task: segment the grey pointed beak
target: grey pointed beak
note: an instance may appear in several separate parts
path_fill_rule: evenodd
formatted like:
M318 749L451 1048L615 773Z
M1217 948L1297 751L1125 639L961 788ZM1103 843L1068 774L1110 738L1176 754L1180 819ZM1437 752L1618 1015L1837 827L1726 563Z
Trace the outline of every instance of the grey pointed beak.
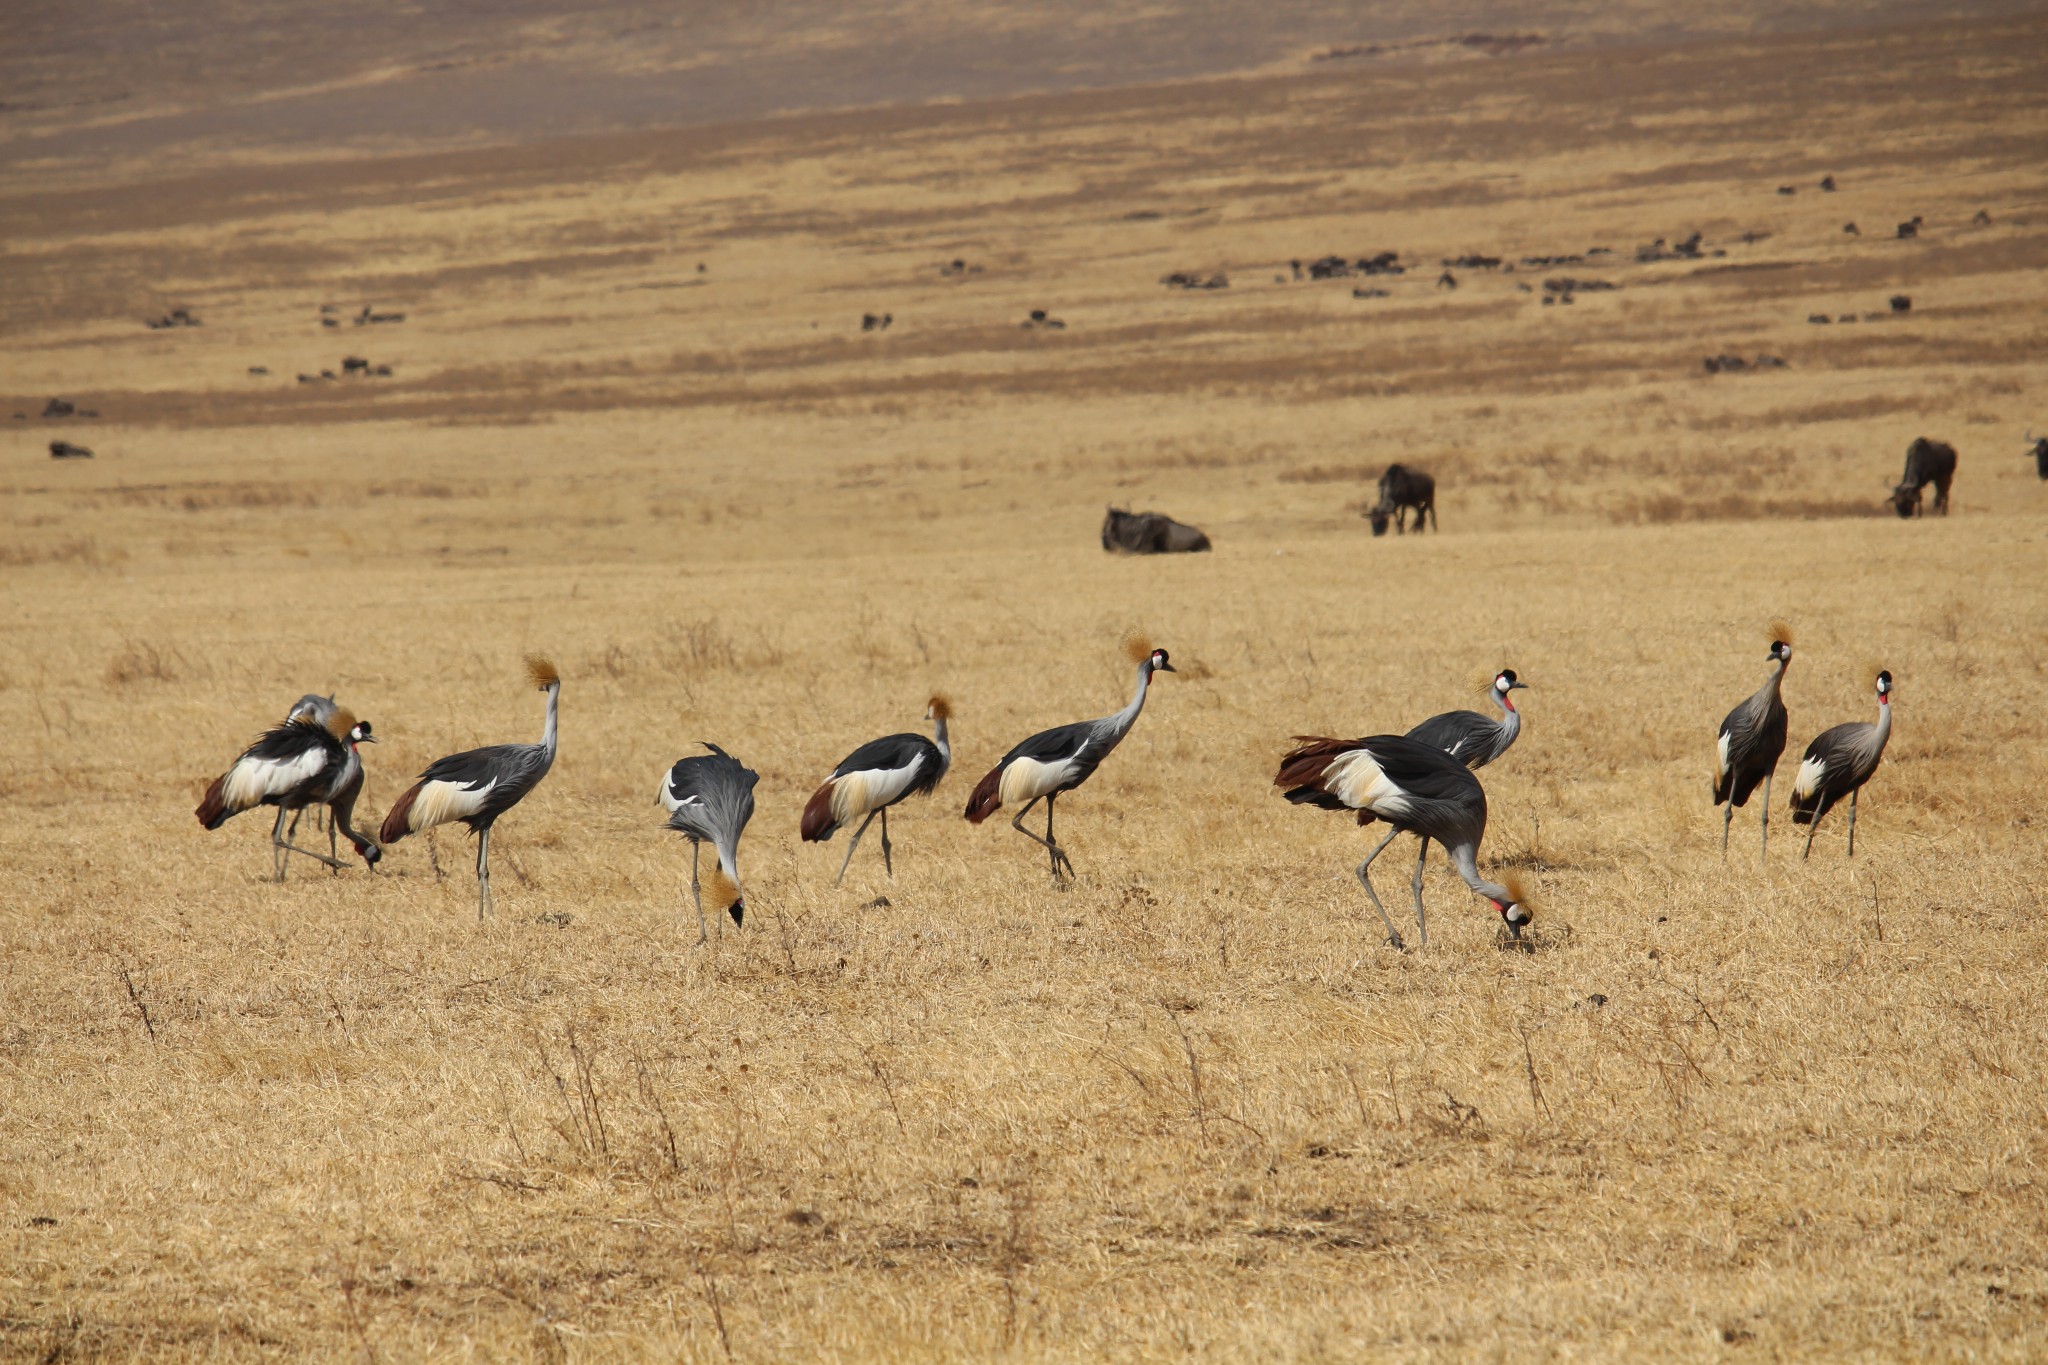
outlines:
M729 908L729 912L736 926L743 927L743 920L745 909L743 900L735 900Z
M1160 664L1155 671L1177 672L1178 670L1170 663Z

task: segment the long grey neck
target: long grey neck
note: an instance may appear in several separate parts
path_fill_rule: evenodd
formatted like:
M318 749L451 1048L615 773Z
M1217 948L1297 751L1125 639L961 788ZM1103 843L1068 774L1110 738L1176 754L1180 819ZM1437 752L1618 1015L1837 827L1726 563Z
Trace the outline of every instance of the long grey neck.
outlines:
M551 766L557 748L559 684L548 688L546 716L544 730L539 747L543 750L547 764Z
M1505 887L1487 880L1479 875L1476 865L1476 844L1464 843L1446 849L1451 865L1474 891L1504 905L1515 899Z
M1114 740L1119 740L1131 729L1143 708L1153 670L1150 658L1138 664L1135 691L1130 703L1121 711L1106 719L1106 729Z
M1880 758L1888 742L1892 721L1892 709L1888 698L1879 702L1879 715L1867 746L1869 761L1873 764Z
M1786 665L1782 659L1773 659L1769 676L1754 698L1760 706L1767 708L1770 704L1779 700Z
M934 742L940 753L943 764L950 765L951 755L948 726L946 717L936 717L934 723Z
M1503 750L1511 743L1518 734L1521 723L1521 718L1511 699L1511 692L1495 688L1491 694L1503 713L1501 725Z

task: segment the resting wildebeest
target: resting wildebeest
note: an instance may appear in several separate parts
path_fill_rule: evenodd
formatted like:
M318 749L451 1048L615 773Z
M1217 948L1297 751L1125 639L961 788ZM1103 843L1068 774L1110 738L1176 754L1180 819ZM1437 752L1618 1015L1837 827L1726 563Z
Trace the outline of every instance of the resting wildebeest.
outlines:
M1903 478L1892 490L1891 502L1900 517L1909 518L1921 514L1922 489L1931 482L1935 488L1935 512L1945 515L1957 457L1955 449L1949 444L1920 437L1909 445Z
M1139 513L1108 507L1101 533L1101 543L1105 551L1138 554L1149 554L1210 551L1210 539L1199 529L1154 512Z
M2029 428L2025 439L2034 443L2028 453L2036 462L2038 475L2043 481L2048 481L2048 437L2034 438Z
M49 443L49 453L52 459L93 458L94 453L91 449L59 439Z
M1415 511L1418 532L1423 529L1426 521L1430 528L1435 529L1434 480L1430 474L1395 463L1389 466L1379 481L1380 503L1367 511L1374 536L1384 535L1390 520L1399 534L1405 534L1406 512L1411 508Z

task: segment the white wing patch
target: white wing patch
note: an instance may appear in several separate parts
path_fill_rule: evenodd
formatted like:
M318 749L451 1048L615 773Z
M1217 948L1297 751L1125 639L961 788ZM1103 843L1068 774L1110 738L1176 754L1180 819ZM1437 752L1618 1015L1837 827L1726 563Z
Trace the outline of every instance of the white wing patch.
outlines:
M1729 750L1731 734L1724 730L1720 735L1717 743L1716 772L1717 781L1726 777L1729 770Z
M1325 768L1322 785L1352 808L1399 816L1410 812L1408 795L1389 778L1366 749L1346 752Z
M328 755L321 748L311 748L291 760L270 760L244 756L232 767L221 786L224 804L228 812L239 812L261 804L265 799L282 795L319 774L328 764Z
M1070 759L1048 764L1028 757L1018 757L1004 769L1000 780L999 793L1003 804L1023 804L1057 790L1072 776L1073 765Z
M1802 800L1812 797L1817 790L1826 773L1826 762L1821 756L1806 757L1802 762L1793 782L1794 795Z
M469 787L457 782L441 780L422 783L409 812L409 827L415 832L451 821L464 819L475 814L483 808L498 780L494 778L480 786Z
M853 818L881 808L899 799L912 784L924 766L925 757L921 752L907 768L859 770L847 773L835 780L831 798L834 824L845 824Z

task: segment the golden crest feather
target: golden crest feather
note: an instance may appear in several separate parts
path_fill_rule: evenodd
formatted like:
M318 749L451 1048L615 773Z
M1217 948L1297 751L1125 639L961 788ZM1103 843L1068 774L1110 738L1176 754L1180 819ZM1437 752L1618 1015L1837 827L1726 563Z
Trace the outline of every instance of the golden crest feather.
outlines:
M333 736L345 743L357 722L355 716L345 708L336 706L326 723L326 727Z
M950 720L952 713L952 705L948 696L942 693L935 693L930 697L928 711L928 718L934 720Z
M1770 623L1768 631L1771 642L1791 647L1794 643L1792 630L1789 624L1780 618L1774 618Z
M1495 680L1503 669L1476 670L1469 677L1470 690L1483 696L1491 692Z
M1149 638L1140 632L1133 630L1125 634L1122 641L1122 647L1128 659L1134 663L1142 663L1150 657L1154 648Z
M1512 903L1518 905L1533 918L1538 909L1532 902L1527 882L1518 872L1508 871L1501 874L1501 883L1509 893Z
M735 902L741 899L740 888L724 873L722 868L715 863L703 880L703 893L706 904L716 913L722 913Z
M561 680L558 671L550 660L540 654L529 654L524 661L530 681L536 688L541 689L558 686Z

